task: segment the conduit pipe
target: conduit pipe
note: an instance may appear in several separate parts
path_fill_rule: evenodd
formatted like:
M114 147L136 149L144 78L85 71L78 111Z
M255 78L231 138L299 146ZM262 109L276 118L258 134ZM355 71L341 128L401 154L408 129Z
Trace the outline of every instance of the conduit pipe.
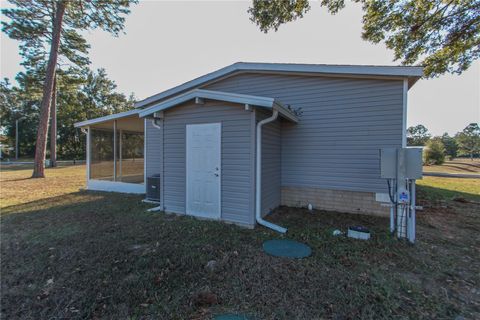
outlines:
M259 122L256 127L256 171L255 204L256 220L259 224L274 230L281 233L286 233L287 229L267 221L262 218L261 213L261 189L262 183L261 179L262 175L262 125L272 122L276 120L278 116L278 110L273 109L273 113L271 117L264 119Z

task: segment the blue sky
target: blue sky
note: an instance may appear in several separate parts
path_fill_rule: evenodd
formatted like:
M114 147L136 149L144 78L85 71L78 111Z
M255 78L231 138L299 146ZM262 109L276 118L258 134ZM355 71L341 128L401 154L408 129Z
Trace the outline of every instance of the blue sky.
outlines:
M282 26L278 32L262 33L249 19L247 11L250 2L233 2L229 1L205 2L199 1L185 2L141 1L127 18L125 33L117 38L101 31L85 32L86 37L91 45L90 56L93 68L105 68L110 78L117 83L119 91L129 94L133 92L137 98L141 99L237 61L312 63L398 65L393 61L393 55L383 44L375 45L361 40L361 8L356 4L352 4L335 16L330 16L317 2L312 2L312 10L301 20ZM480 122L480 64L478 60L468 71L461 75L444 75L437 79L421 80L409 91L408 125L425 124L433 134L441 134L446 131L452 134L462 129L470 122ZM13 79L16 73L21 70L18 43L1 34L1 76ZM2 0L2 6L9 5Z

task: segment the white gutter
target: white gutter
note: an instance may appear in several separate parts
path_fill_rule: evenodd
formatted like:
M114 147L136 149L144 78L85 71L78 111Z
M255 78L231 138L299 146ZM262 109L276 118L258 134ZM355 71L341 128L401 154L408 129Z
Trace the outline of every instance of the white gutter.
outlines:
M286 233L287 229L277 225L269 222L263 219L261 215L261 179L262 173L261 169L262 165L262 125L275 121L277 119L279 112L274 108L272 116L261 121L257 124L256 131L256 183L255 192L256 196L255 199L256 205L255 209L256 215L256 220L259 224L274 230L281 233Z

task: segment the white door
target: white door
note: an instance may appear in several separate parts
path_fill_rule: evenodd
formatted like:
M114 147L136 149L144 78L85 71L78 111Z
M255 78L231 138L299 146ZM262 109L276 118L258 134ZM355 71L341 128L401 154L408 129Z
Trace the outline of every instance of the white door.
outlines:
M204 124L187 125L186 132L186 213L191 215L209 218L219 219L221 214L220 206L221 160L221 123L210 123Z

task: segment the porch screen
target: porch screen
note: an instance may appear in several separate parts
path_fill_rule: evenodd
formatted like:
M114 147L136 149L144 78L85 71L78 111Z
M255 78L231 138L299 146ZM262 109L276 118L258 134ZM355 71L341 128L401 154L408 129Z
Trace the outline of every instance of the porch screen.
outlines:
M114 138L113 125L111 129L91 129L91 148L90 171L90 179L101 180L114 181Z
M130 132L121 130L118 131L117 146L118 153L116 171L117 169L117 181L120 181L130 183L144 183L144 137L143 133Z

